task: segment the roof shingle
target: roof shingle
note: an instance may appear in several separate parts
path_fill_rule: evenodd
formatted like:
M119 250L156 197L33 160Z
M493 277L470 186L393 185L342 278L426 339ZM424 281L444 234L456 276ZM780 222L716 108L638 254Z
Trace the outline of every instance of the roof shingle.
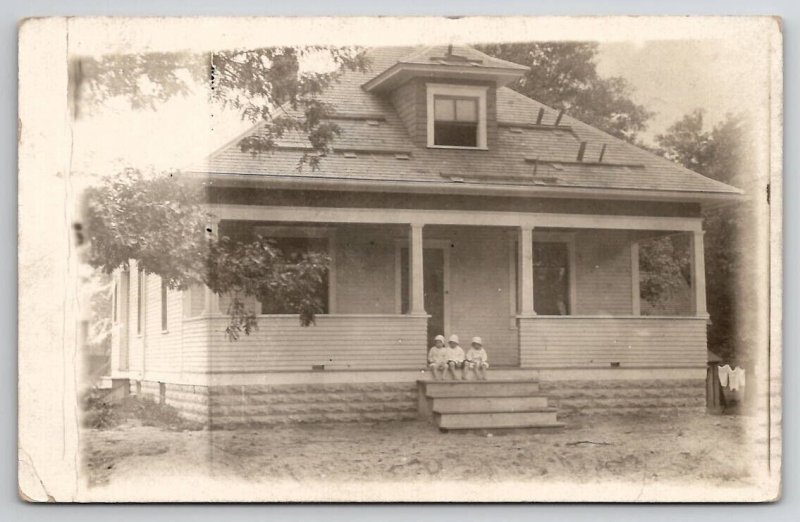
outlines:
M738 189L703 176L565 115L557 128L553 126L557 116L557 111L505 87L497 89L498 140L495 149L482 151L430 149L415 145L387 97L366 92L361 87L363 83L400 60L421 60L443 51L437 48L418 49L406 47L370 49L371 71L347 73L323 93L322 99L333 106L339 116L334 119L343 131L333 144L335 153L322 159L319 170L313 172L309 167L298 168L301 156L311 148L303 135L289 134L279 141L277 151L255 155L241 151L237 143L232 143L210 155L203 166L193 170L216 174L240 174L264 176L323 178L384 182L442 182L457 177L472 183L532 185L605 189L625 189L732 194L741 193ZM583 163L577 161L577 152L581 141L587 142ZM541 125L534 125L540 108L545 110ZM461 48L457 48L458 55L478 59ZM598 159L602 145L606 147L602 163ZM257 125L251 132L260 132L261 126Z

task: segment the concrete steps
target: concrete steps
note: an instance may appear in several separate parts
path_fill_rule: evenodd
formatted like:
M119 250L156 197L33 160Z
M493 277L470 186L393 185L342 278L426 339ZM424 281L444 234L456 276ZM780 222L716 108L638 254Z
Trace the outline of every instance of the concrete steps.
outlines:
M418 391L418 408L421 415L430 419L440 430L461 429L541 428L559 428L564 426L558 422L556 408L549 407L547 397L540 393L538 382L530 380L489 380L485 381L417 381Z

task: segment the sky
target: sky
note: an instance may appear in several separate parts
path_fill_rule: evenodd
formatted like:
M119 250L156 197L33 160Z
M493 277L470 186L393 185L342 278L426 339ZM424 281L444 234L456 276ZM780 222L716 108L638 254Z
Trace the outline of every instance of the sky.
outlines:
M698 108L706 111L706 123L711 125L723 119L727 113L750 112L759 95L757 86L753 84L753 79L759 77L756 71L757 64L748 59L748 53L738 45L714 40L663 40L648 42L616 42L600 44L597 62L599 75L604 76L619 76L625 78L632 88L632 99L657 114L648 122L648 129L641 136L646 142L652 142L653 137L666 131L668 127L688 113Z
M711 125L723 119L726 113L748 111L767 90L754 82L754 78L765 77L754 60L748 59L747 50L737 47L736 43L713 40L673 40L643 41L601 42L597 59L600 76L621 76L630 83L633 99L655 113L641 139L652 143L653 138L683 116L697 108L706 110L706 123ZM204 87L198 86L192 96L172 100L159 106L158 111L140 110L132 111L126 102L118 100L83 116L73 124L73 171L104 175L128 166L159 170L179 169L200 163L206 155L234 139L250 127L249 122L243 122L238 113L221 110L206 103Z

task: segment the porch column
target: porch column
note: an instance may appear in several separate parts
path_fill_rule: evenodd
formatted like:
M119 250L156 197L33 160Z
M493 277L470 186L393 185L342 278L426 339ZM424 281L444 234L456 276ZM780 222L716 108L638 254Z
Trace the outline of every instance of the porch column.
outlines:
M704 255L704 231L700 230L692 232L692 284L695 301L695 316L707 317L706 282Z
M215 293L207 286L203 286L204 292L204 304L203 315L211 315L220 313L219 306L219 296ZM207 223L207 232L209 239L218 237L219 227L219 220L215 220Z
M423 224L412 223L409 243L409 264L410 272L409 276L410 306L409 313L412 315L425 315L424 298L423 255Z
M520 304L520 315L525 316L531 316L536 315L534 309L534 295L533 262L532 237L533 227L529 226L519 226L518 251L519 280Z

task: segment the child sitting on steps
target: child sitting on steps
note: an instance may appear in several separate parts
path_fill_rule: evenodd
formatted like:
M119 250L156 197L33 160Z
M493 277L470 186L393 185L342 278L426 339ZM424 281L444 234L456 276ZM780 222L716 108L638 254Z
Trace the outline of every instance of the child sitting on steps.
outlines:
M481 337L473 337L470 349L466 352L466 360L464 373L466 378L467 370L474 371L476 379L482 380L486 380L486 371L489 367L488 360L488 355L483 346Z
M429 368L430 368L434 380L440 379L444 379L445 374L447 367L447 350L445 347L445 339L443 335L437 335L434 340L435 342L434 346L430 348L428 355Z
M453 380L463 380L465 376L464 360L465 356L464 351L459 344L458 336L454 334L450 336L446 350L447 358L447 372L451 372ZM456 371L457 369L461 369L460 376Z

